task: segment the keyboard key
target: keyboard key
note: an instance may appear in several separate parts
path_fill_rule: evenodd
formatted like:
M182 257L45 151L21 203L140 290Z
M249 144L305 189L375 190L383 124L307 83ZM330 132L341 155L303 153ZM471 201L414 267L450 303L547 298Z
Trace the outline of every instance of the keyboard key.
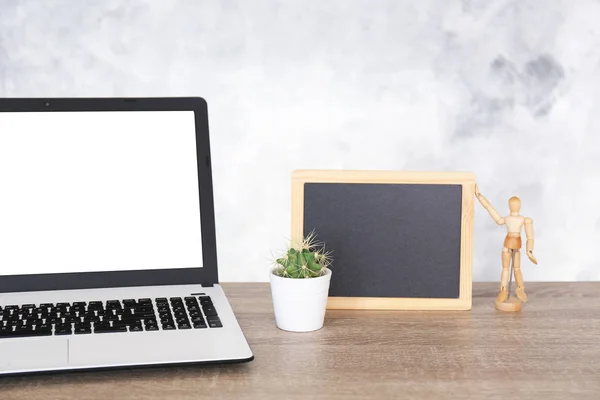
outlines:
M74 324L74 329L76 330L82 328L86 328L91 329L91 323L87 322L79 322Z
M129 331L132 332L139 332L143 331L142 325L141 324L138 324L130 326Z
M142 324L142 320L140 319L129 319L131 320L118 321L117 323L119 322L123 324L130 325L140 325Z
M146 331L158 331L159 329L157 325L146 325Z
M121 324L126 324L124 325L129 326L140 325L141 327L142 321L139 319L130 319L132 320L127 320L121 321Z
M42 315L45 316L52 316L56 315L57 311L56 307L49 307L47 308L43 308L42 311Z
M209 317L210 316L216 316L218 315L216 311L213 307L205 307L203 309L205 316Z
M222 324L219 318L215 318L217 319L208 319L208 324L210 327L211 328L218 328L222 327Z
M192 324L195 329L198 329L207 328L207 327L206 323L202 320L203 321L193 322Z
M77 327L76 325L74 332L76 334L90 334L92 333L91 326L81 326Z
M163 329L166 325L175 326L175 324L174 320L170 319L171 320L161 320L161 324L163 327Z
M126 316L132 316L136 314L135 311L135 309L125 308L121 313L121 315L125 317Z
M104 333L123 332L127 332L127 327L118 325L119 326L112 326L101 324L103 325L96 325L94 328L94 333Z
M176 329L174 323L163 323L162 326L163 330L172 330Z
M55 330L58 331L68 331L70 334L72 329L72 328L71 324L65 324L61 323L55 325Z
M32 329L32 328L25 325L22 325L20 324L16 326L14 331L17 333L26 333L33 330Z
M155 314L153 310L151 311L139 311L135 314L138 318L143 319L150 318L154 318L155 316Z
M131 323L130 322L122 321L116 320L118 321L113 321L109 322L109 326L113 328L119 327L123 327L127 328Z
M100 301L90 301L88 305L88 310L96 310L102 308L103 308L103 303Z
M112 312L107 311L102 315L103 317L103 321L118 321L120 316Z

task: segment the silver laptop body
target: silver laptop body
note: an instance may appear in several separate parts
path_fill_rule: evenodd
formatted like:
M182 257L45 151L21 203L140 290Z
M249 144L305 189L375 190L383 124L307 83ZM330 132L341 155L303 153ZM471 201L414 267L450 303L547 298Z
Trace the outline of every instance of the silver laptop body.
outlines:
M142 99L0 99L0 374L190 363L243 362L253 360L253 355L218 281L211 165L206 102L200 98L146 98Z

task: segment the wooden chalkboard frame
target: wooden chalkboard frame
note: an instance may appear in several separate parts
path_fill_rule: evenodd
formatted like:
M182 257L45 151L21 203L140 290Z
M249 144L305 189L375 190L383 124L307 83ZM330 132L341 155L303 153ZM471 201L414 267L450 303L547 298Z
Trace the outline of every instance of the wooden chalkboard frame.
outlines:
M377 184L427 184L462 185L462 197L459 292L459 298L416 298L360 297L328 297L327 309L364 309L387 310L470 310L472 305L472 275L475 177L473 173L463 172L423 172L401 171L363 171L341 170L297 170L292 173L292 244L297 245L302 239L304 228L304 183L354 183Z

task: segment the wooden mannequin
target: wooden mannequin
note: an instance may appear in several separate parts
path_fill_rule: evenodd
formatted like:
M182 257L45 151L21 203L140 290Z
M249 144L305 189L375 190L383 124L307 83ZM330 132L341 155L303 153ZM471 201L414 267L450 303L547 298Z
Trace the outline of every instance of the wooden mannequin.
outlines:
M475 195L479 201L498 225L506 225L508 232L504 242L504 246L502 252L502 268L500 292L496 300L496 308L506 311L519 311L521 308L521 302L527 302L527 296L525 292L523 277L520 266L521 262L520 251L522 245L521 238L521 231L524 225L527 239L526 246L526 254L532 263L537 264L537 261L533 254L534 245L533 222L531 218L525 217L519 214L521 206L521 200L517 197L511 197L509 200L510 215L503 217L495 210L487 199L481 194L477 185L475 185ZM515 292L518 300L509 298L510 265L511 258L513 262L514 275L517 286Z

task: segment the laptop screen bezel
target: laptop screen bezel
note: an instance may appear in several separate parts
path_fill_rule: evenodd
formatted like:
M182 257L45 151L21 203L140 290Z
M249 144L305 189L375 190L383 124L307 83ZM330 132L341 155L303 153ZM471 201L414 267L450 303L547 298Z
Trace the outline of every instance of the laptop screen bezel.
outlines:
M57 273L22 275L0 275L0 293L32 291L61 290L164 285L197 284L210 287L218 283L218 277L214 207L207 105L204 99L198 97L172 98L22 98L0 99L0 112L32 112L141 111L194 111L195 121L200 216L203 268L191 268L65 273Z

